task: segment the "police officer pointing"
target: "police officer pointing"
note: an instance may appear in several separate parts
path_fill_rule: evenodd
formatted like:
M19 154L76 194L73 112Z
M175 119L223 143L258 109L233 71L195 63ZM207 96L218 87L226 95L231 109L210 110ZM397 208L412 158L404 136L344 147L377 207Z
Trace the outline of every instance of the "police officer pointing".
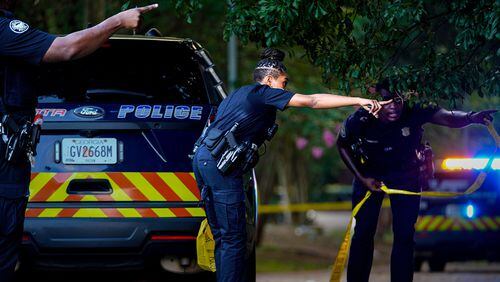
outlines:
M431 166L429 157L426 151L430 149L421 142L423 132L422 125L428 123L457 128L473 124L484 124L486 119L491 120L495 110L476 112L449 111L438 107L427 107L417 104L412 107L405 103L403 98L398 92L389 92L389 81L386 80L376 86L376 92L385 100L393 100L381 109L377 120L361 108L346 119L339 135L337 144L342 159L355 176L353 184L353 207L363 199L367 190L374 192L356 215L356 224L350 250L347 275L347 281L358 282L368 281L373 258L374 238L380 209L384 195L380 188L383 182L388 188L420 192L423 185L427 182L426 177L422 177ZM419 196L390 195L393 223L394 238L391 259L391 282L407 282L413 280L414 227L419 211Z
M270 140L278 128L275 124L277 109L282 111L289 107L307 107L315 109L326 109L346 106L359 105L367 109L367 113L375 114L381 109L381 103L374 100L325 94L301 95L285 90L288 82L288 77L286 69L282 62L285 53L274 49L265 49L253 73L254 84L243 86L232 93L220 104L214 121L198 141L198 148L194 156L193 165L195 175L202 195L209 224L215 240L215 256L217 281L237 282L244 281L243 273L245 262L246 243L244 191L242 175L255 166L258 158L257 150L266 140Z
M0 281L4 282L12 280L18 257L18 247L21 241L23 230L24 215L27 202L31 168L27 157L37 144L31 140L36 127L32 125L37 99L37 91L34 84L38 64L65 61L81 58L93 52L98 48L114 33L122 28L134 29L138 27L141 14L157 8L157 4L128 10L112 16L94 27L73 33L63 37L59 37L31 28L27 23L15 18L12 13L16 0L0 0L0 180Z

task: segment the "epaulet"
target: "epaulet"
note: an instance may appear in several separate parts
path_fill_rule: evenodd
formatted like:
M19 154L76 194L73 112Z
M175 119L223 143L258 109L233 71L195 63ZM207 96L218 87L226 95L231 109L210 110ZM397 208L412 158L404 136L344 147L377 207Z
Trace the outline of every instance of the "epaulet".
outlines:
M362 108L361 108L357 110L352 116L355 121L358 121L362 123L366 123L370 121L371 120L371 116L367 111Z

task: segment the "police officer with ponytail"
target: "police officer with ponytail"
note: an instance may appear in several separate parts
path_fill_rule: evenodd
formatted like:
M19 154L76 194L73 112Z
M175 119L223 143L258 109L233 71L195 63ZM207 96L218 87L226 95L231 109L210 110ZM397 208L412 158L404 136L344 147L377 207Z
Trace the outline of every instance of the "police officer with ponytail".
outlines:
M246 248L245 213L243 182L242 175L255 166L258 159L257 150L266 140L270 140L278 128L275 124L277 110L282 111L290 107L306 107L316 109L330 109L347 106L362 106L368 113L376 115L385 102L354 97L348 97L329 94L317 94L307 95L290 92L286 88L288 81L287 69L282 62L285 56L282 51L274 49L265 49L262 53L253 74L254 83L240 88L231 93L219 106L215 120L198 140L193 161L194 172L202 195L209 224L215 240L215 256L217 281L237 282L244 281L243 275Z

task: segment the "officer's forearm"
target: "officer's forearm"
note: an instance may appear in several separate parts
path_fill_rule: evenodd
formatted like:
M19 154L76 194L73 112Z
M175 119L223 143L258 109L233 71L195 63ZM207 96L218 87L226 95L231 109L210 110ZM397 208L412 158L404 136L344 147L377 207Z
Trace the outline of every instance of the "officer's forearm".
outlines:
M331 94L316 94L306 95L297 93L293 96L288 105L288 106L293 107L307 107L317 109L326 109L342 107L346 106L350 106L361 105L364 99L357 97L353 97L343 96Z
M312 99L312 103L311 108L320 109L325 109L342 107L349 106L357 106L362 105L361 98L357 97L352 97L330 94L314 94L310 95Z
M81 31L75 32L63 37L56 38L44 57L43 62L55 62L73 60L83 57L95 51L107 41L110 36L121 28L121 22L119 17L113 16L93 27Z
M354 161L353 160L349 150L338 143L337 142L337 147L339 151L341 158L350 171L358 178L363 178L363 176L359 171L356 166Z
M121 28L134 29L138 27L141 19L141 15L157 8L159 4L154 4L146 6L130 9L119 13L107 19L96 26L78 32L72 33L66 36L57 38L50 47L43 58L43 62L53 62L66 61L80 58L90 54L96 50L106 42L109 37Z
M464 127L471 124L471 120L470 120L467 112L459 111L449 111L441 108L438 112L436 112L432 118L431 122L435 124L449 127L454 128L459 128Z

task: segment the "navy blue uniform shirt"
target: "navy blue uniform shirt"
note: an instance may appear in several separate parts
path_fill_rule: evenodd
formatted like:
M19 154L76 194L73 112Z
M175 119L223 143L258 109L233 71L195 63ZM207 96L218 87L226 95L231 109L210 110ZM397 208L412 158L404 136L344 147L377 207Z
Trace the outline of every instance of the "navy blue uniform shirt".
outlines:
M277 109L283 111L293 96L292 92L255 83L250 85L244 86L236 90L223 100L218 109L215 119L210 128L217 128L223 131L229 130L236 122L239 124L234 136L240 141L250 141L256 144L261 145L265 140L265 133L275 122Z
M12 115L17 122L33 118L34 112L37 102L36 80L38 68L37 67L41 62L45 54L52 44L56 37L32 28L27 24L17 19L4 17L0 10L0 74L4 74L5 78L0 77L0 95L3 95L3 100L8 112ZM30 165L28 161L12 164L8 162L4 159L6 144L0 140L0 197L13 198L19 198L28 195L28 190L30 179Z
M350 147L359 143L364 155L363 162L358 164L361 173L366 177L372 177L378 180L398 185L412 182L418 175L419 166L416 152L421 143L423 134L423 125L431 120L432 116L440 109L437 107L424 107L418 104L411 107L405 106L401 116L396 122L384 123L371 115L366 110L361 109L350 115L344 123L340 131L338 143L347 147Z
M55 36L32 28L27 24L17 19L0 16L0 63L5 70L5 83L3 91L5 104L14 108L30 111L34 110L37 100L37 92L35 86L35 81L37 74L37 70L36 66L40 64L45 54L55 39Z

